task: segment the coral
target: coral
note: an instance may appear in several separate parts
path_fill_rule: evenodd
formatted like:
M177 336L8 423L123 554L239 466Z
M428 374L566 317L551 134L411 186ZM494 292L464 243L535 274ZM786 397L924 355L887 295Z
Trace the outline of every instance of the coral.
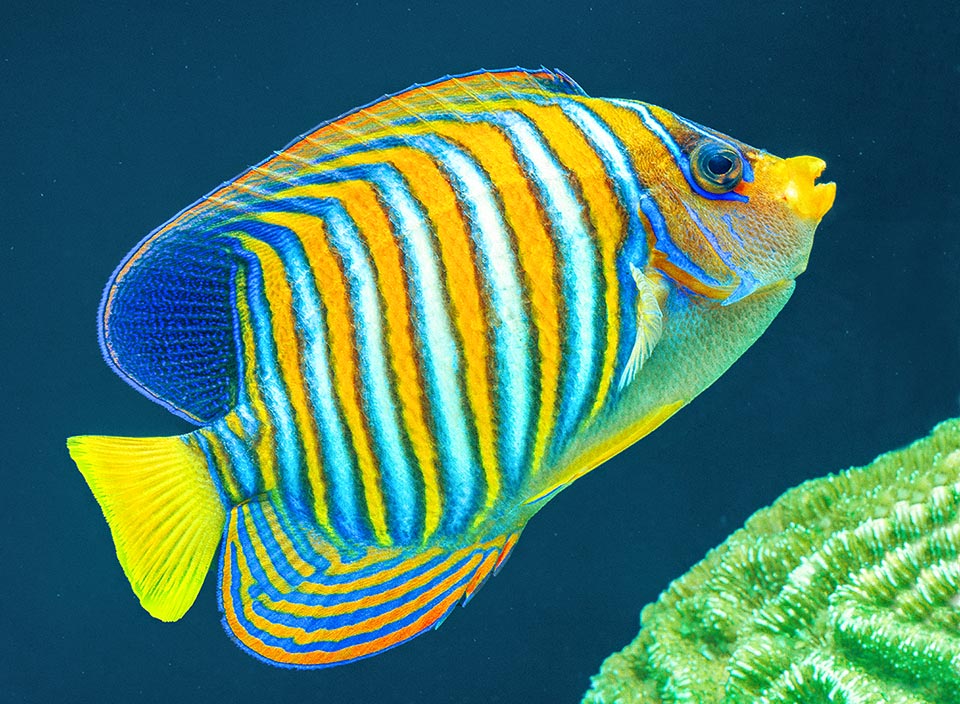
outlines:
M804 483L781 496L773 505L756 513L736 532L642 611L640 634L626 649L607 658L584 699L584 703L687 702L694 704L765 702L816 704L820 702L960 704L960 418L940 423L929 436L904 449L882 455L869 465Z

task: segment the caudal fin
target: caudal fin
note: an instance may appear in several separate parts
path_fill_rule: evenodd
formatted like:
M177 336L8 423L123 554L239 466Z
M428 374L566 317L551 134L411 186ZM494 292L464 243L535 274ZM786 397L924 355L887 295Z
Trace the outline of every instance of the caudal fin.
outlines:
M177 621L192 605L201 587L223 533L225 510L210 473L205 455L188 437L129 438L98 436L78 436L67 439L68 450L101 507L111 531L120 563L143 607L153 616L164 621Z

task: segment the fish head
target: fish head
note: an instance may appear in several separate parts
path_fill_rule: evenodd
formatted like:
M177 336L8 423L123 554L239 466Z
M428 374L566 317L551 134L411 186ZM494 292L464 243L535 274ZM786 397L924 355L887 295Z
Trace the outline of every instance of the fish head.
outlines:
M639 159L640 177L648 191L641 203L641 214L646 224L652 265L686 288L729 306L757 291L792 280L805 270L818 224L834 203L835 183L816 183L827 164L814 156L777 157L654 106L642 105L638 110L650 134L648 158Z
M757 340L792 296L796 277L806 269L816 228L834 202L835 184L816 182L826 164L812 155L783 159L678 116L662 108L633 101L613 100L614 104L633 112L641 121L623 119L617 131L631 155L638 189L636 199L637 226L622 243L618 258L620 280L636 284L636 296L623 298L622 318L636 327L620 341L624 370L635 359L637 368L610 387L607 411L586 424L555 463L568 469L565 477L578 477L649 433L714 382Z

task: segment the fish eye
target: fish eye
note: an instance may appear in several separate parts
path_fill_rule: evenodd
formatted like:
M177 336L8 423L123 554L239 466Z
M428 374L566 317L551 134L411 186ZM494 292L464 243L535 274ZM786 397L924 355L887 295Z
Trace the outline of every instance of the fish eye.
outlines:
M731 191L741 182L743 175L743 161L741 155L730 146L712 141L705 141L696 146L691 155L690 159L694 178L699 186L710 193L722 194Z

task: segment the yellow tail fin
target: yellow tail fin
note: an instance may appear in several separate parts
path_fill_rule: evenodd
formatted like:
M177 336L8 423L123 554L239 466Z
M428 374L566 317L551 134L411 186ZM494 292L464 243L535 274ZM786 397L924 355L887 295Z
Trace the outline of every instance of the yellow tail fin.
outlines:
M186 437L132 438L97 436L80 436L67 439L68 450L101 507L111 531L120 563L143 607L153 616L164 621L177 621L192 605L201 587L221 538L225 521L225 511L203 452Z

